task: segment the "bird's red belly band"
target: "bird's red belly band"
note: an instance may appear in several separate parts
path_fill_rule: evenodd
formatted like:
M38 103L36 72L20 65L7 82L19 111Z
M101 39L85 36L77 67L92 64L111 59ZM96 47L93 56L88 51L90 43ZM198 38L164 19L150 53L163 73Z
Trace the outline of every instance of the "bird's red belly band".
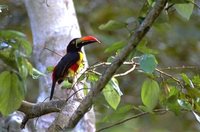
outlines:
M76 62L75 64L74 64L69 68L73 71L76 72L78 70L79 66Z

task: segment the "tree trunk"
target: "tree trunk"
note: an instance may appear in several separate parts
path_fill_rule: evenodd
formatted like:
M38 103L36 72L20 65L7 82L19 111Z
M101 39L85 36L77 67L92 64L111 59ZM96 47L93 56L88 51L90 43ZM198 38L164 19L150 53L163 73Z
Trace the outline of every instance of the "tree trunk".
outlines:
M55 65L60 59L62 57L54 53L55 52L64 56L66 47L70 40L76 37L81 37L80 32L75 12L73 2L72 0L24 0L25 4L30 20L31 27L33 36L33 41L34 49L33 53L35 65L41 72L46 73L46 67ZM72 98L65 107L68 111L62 112L63 122L59 115L56 120L53 124L49 130L53 131L56 129L52 126L55 126L55 124L61 128L65 128L65 120L69 119L80 103L76 98ZM40 94L38 98L38 102L42 102L50 95L51 81L51 74L47 74L39 80L39 88ZM94 113L90 111L90 114L85 116L81 123L79 123L77 130L80 129L87 131L95 131L94 122ZM57 115L56 112L55 114L51 114L40 117L37 123L37 131L46 130L50 125ZM64 98L66 99L70 92L66 90L62 90L56 87L54 96L60 98ZM53 51L46 50L48 49Z

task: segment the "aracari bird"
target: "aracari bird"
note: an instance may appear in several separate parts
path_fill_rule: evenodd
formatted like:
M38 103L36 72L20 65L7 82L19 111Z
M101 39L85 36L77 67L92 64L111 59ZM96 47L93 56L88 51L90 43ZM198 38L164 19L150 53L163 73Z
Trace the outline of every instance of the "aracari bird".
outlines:
M62 83L65 78L69 76L74 77L75 73L80 69L80 65L82 65L83 61L83 55L85 55L81 52L81 48L86 45L96 42L100 43L100 41L94 37L92 36L87 36L80 38L76 38L70 41L70 42L67 47L66 51L67 53L65 54L54 68L52 75L52 84L50 96L50 101L53 97L54 91L56 83L58 83L58 84Z

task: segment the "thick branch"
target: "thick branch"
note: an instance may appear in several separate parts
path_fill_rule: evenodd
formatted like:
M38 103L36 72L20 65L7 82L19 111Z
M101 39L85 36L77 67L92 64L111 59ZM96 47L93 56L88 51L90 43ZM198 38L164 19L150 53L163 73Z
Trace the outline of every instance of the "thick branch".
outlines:
M27 116L31 118L39 117L46 114L54 112L59 112L61 107L62 107L63 103L64 105L65 100L55 100L57 101L44 102L38 103L36 104L25 101L23 101L19 109L18 110L22 112Z
M54 112L59 112L60 110L60 109L65 102L67 100L56 100L58 101L44 102L38 103L36 104L25 101L23 101L19 109L17 110L22 112L26 115L25 116L22 122L21 127L22 128L24 128L28 120L33 118L40 117L40 116Z
M128 45L122 49L122 50L119 54L114 60L110 66L110 67L107 68L99 80L94 87L83 100L77 109L71 117L68 123L67 127L74 127L77 123L83 116L88 110L92 105L93 101L95 100L97 96L102 90L110 79L118 69L123 63L129 54L133 51L134 51L137 46L144 36L148 31L157 17L158 17L161 12L166 4L167 0L157 0L156 4L148 14L145 19L142 23L137 29L131 37L129 43L128 41Z

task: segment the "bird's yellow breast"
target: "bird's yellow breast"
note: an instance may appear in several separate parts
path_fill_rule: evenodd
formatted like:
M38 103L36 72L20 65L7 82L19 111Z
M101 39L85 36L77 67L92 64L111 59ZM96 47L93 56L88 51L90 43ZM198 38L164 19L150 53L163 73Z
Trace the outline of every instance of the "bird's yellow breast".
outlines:
M72 77L77 73L83 68L83 60L84 54L82 52L78 52L79 54L79 60L70 68L69 68L68 72L69 70L69 76ZM76 67L78 68L73 68Z

